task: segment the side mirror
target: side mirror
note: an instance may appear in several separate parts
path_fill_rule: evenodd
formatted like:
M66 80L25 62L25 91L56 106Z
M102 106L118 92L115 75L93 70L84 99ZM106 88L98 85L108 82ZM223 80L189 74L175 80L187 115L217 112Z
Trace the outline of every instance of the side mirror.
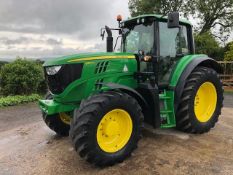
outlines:
M179 28L179 13L177 12L171 12L173 13L169 13L168 16L168 20L167 25L168 23L168 28Z

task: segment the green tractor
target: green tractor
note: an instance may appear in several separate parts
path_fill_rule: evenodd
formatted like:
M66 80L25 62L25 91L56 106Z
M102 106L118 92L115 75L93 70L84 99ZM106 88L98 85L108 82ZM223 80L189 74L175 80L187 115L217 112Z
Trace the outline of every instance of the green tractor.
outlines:
M222 71L220 66L214 60L203 54L195 54L192 26L188 21L179 19L179 13L173 12L166 17L161 15L143 15L123 21L118 15L119 28L115 29L107 27L101 29L101 37L107 32L107 53L92 53L72 55L46 61L44 67L50 93L46 96L46 100L40 100L39 105L42 111L44 120L48 127L60 135L70 137L74 147L81 157L89 162L98 166L106 166L121 162L131 155L141 137L141 130L144 123L155 128L171 128L175 127L179 130L189 133L200 134L207 132L214 127L219 117L223 103L223 87L218 75ZM112 30L119 32L119 39L121 36L121 52L114 52Z

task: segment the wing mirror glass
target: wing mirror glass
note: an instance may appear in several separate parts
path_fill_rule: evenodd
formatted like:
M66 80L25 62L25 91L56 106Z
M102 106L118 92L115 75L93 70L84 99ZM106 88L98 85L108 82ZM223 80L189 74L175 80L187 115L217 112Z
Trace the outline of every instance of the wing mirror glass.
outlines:
M179 13L177 12L171 12L173 13L169 13L168 16L168 20L167 25L168 23L168 28L179 28Z

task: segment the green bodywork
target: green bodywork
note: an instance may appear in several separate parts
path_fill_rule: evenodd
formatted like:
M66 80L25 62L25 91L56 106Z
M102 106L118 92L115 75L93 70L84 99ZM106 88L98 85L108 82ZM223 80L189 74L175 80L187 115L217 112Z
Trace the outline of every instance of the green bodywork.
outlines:
M172 87L176 87L177 84L182 73L187 66L192 60L200 58L204 58L204 57L208 58L208 56L203 54L198 54L194 55L190 55L184 56L184 57L180 59L175 68L173 72L172 77L170 81L170 86Z
M92 94L96 93L102 90L108 90L108 87L101 87L96 86L96 83L101 82L112 82L128 86L128 87L135 88L137 87L137 81L133 78L133 74L137 71L137 62L134 55L130 53L96 53L94 54L86 54L74 55L63 57L56 59L50 60L44 63L43 67L58 65L71 64L84 63L81 78L71 83L61 94L57 95L53 95L54 100L40 100L39 102L41 109L45 112L50 115L56 113L70 111L76 108L80 104L81 100L85 99ZM108 67L105 72L95 73L98 62L108 62ZM127 66L127 72L124 72L124 67ZM82 61L82 59L91 59L88 61ZM132 57L130 58L122 58L123 57ZM106 58L110 56L110 59Z
M133 75L137 70L137 62L133 54L129 53L97 53L93 54L86 54L74 55L63 57L56 59L50 60L44 63L44 67L48 66L70 64L84 63L84 65L82 73L81 78L71 83L61 94L57 95L53 95L54 100L40 100L39 103L41 109L49 115L55 114L56 113L73 111L75 109L79 107L81 101L86 98L93 94L97 93L100 91L110 90L108 87L100 87L96 86L96 83L101 82L106 83L110 82L119 84L127 86L131 88L136 89L138 85L136 80ZM166 118L167 123L160 126L163 128L175 127L174 97L174 91L163 91L165 92L159 95L160 99L164 101L164 109L161 109L161 117ZM205 55L187 55L180 59L176 65L174 69L170 83L170 86L175 87L178 82L179 78L183 71L190 62L194 59L198 57L202 57ZM106 71L102 73L95 73L96 67L98 63L103 61L108 62L108 66ZM83 61L83 59L92 59L87 61ZM127 71L124 71L125 66L127 67ZM103 56L103 59L99 58Z

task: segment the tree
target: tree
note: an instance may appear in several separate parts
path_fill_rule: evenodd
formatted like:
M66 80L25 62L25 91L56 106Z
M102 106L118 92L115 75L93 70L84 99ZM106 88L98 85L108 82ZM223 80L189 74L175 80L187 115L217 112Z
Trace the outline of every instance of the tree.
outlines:
M196 33L195 38L196 53L199 54L206 54L210 57L215 59L216 60L222 60L223 58L224 49L220 47L219 44L213 36L208 32L205 33L197 35Z
M233 61L233 41L229 43L228 43L225 48L224 59L224 61Z
M189 8L185 10L189 10L193 17L198 19L199 21L198 26L197 28L200 34L211 31L212 29L212 35L213 35L222 41L226 41L226 40L229 36L230 35L226 35L224 38L223 35L225 33L229 34L229 31L232 29L233 25L232 21L233 19L233 0L204 0L206 1L200 0L193 0L192 4L194 5L192 6L188 6Z
M37 92L38 91L38 87L44 79L43 74L43 70L41 65L33 61L28 60L24 59L16 59L15 61L10 63L3 66L0 73L0 78L1 84L0 84L3 95L22 95L26 94L26 95Z
M1 67L8 63L9 62L4 61L0 61L0 69L1 71Z
M172 1L166 0L129 0L129 7L131 14L131 16L136 16L144 14L154 14L154 13L166 15L168 13L172 11L181 11L181 9L185 7L186 3L186 1L182 0L175 0L171 2Z

